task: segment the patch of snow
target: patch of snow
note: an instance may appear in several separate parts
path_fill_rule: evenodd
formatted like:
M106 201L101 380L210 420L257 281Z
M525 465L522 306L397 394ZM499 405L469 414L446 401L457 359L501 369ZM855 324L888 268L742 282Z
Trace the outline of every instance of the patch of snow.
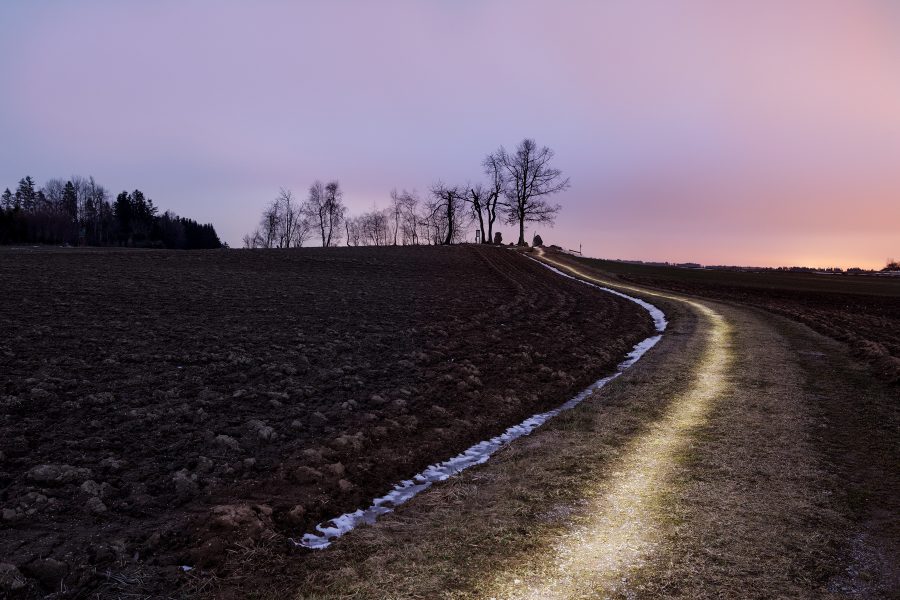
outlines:
M657 307L641 299L626 294L613 289L589 282L566 273L557 268L532 258L536 262L548 269L562 276L626 299L636 303L646 310L647 310L653 320L657 332L662 333L666 328L668 323L663 312Z
M313 549L323 549L329 546L334 540L362 524L374 524L378 517L393 510L433 484L444 480L470 467L485 463L496 451L518 438L529 434L551 418L578 405L594 392L621 375L623 371L633 365L660 340L667 325L664 313L657 307L645 301L605 287L576 278L540 261L535 261L563 276L637 303L652 316L658 334L637 343L617 367L616 372L595 382L555 409L534 415L519 424L511 426L502 434L474 445L460 454L443 462L434 464L412 478L401 482L385 495L373 500L369 507L339 516L316 526L317 533L307 533L299 541L291 540L297 546Z

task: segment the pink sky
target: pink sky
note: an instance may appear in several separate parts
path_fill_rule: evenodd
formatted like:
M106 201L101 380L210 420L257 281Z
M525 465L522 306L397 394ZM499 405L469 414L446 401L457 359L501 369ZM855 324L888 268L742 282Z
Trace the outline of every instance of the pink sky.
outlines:
M572 179L572 188L557 199L565 207L554 230L541 230L544 239L604 257L769 265L796 264L879 267L900 248L900 7L889 0L762 2L524 2L520 1L298 2L220 2L191 0L147 3L100 1L2 4L0 124L0 187L12 186L26 173L42 182L51 177L91 173L114 192L139 186L162 207L215 224L223 238L234 244L254 226L262 207L283 185L302 195L313 180L339 178L353 212L385 204L392 187L426 189L431 182L478 180L481 157L501 144L511 147L526 135L557 150L557 163Z

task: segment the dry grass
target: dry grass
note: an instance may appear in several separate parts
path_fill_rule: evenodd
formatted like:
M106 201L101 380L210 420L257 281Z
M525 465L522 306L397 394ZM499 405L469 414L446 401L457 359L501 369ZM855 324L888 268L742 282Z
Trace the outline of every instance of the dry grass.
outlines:
M627 585L630 578L667 545L667 533L671 525L673 476L681 456L692 449L694 431L706 422L709 413L728 391L727 375L732 357L729 347L730 327L719 313L698 305L698 310L707 323L705 347L690 387L672 401L661 418L625 446L621 454L610 466L610 474L598 481L596 489L584 488L587 501L569 521L568 530L557 537L549 551L531 555L507 572L497 574L487 589L485 596L515 599L586 598L615 591Z
M735 355L755 358L736 363L731 375L733 392L716 405L707 424L698 431L689 453L685 453L673 480L670 507L676 525L671 532L669 549L664 556L648 565L640 576L642 588L647 594L689 598L706 597L760 598L776 596L817 598L823 596L828 578L837 571L836 557L830 552L841 540L846 524L833 503L835 482L810 438L823 423L810 413L802 375L793 363L793 347L755 314L732 311L728 316L737 332Z

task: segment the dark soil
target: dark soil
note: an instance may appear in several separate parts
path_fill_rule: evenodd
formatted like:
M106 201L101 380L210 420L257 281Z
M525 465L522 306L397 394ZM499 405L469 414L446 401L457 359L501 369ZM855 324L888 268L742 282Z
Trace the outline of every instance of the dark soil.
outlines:
M297 537L321 521L357 507L435 461L442 460L532 414L557 405L615 366L633 345L653 332L649 316L633 303L562 278L507 249L468 246L449 248L354 248L208 252L18 249L0 251L0 596L115 597L128 594L173 595L188 578L181 565L228 577L221 565L226 552L262 541L288 550L287 537ZM299 561L309 551L294 550Z
M800 322L827 336L849 344L856 357L866 361L883 381L900 383L900 277L849 274L829 275L809 273L763 271L753 272L722 270L704 270L634 264L592 259L577 259L582 263L631 283L719 300L729 301L764 309Z

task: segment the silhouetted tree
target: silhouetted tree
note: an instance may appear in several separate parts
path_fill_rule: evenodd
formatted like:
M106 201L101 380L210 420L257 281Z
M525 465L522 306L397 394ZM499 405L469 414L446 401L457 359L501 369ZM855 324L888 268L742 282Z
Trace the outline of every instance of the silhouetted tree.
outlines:
M64 186L62 201L62 207L65 213L71 218L73 222L77 221L78 214L78 200L74 186L71 181L67 181Z
M391 195L391 204L389 208L390 216L389 222L390 236L392 238L394 246L398 245L398 241L401 229L401 221L403 212L402 205L402 197L398 194L396 190L392 190Z
M33 210L35 206L36 195L35 184L33 180L30 176L27 176L20 180L15 194L16 204L22 208L25 212L29 212Z
M361 242L361 234L360 221L359 217L348 217L350 216L344 218L344 223L346 238L346 242L347 246L359 246Z
M150 239L150 235L157 209L153 204L152 200L148 198L139 190L134 190L130 197L131 204L132 232L134 241L144 244Z
M488 178L488 182L485 187L487 194L484 201L484 210L487 224L486 239L483 235L483 240L490 244L493 239L493 227L497 216L499 201L503 197L505 182L503 165L495 154L489 154L485 159L482 164L485 174Z
M465 216L462 206L466 196L465 190L459 186L449 186L439 182L432 186L432 195L436 201L431 208L429 217L441 235L439 239L441 244L448 245L458 240L462 229Z
M555 153L548 147L538 148L534 140L526 138L518 146L515 152L510 154L502 146L495 155L505 172L505 190L507 222L511 224L518 223L519 227L518 245L525 245L524 230L525 222L533 222L553 224L560 205L550 205L546 197L569 188L569 179L563 177L561 171L549 165Z
M376 209L372 211L361 215L357 219L360 236L360 241L365 245L382 246L390 244L390 237L388 223L388 211Z
M275 248L278 235L278 231L280 227L279 218L280 218L276 200L271 203L263 212L260 223L260 228L261 234L257 240L258 244L257 247L268 248Z
M79 222L85 243L96 245L101 245L109 242L112 225L112 211L109 205L107 191L103 186L96 183L91 176L82 187L82 197L79 203L80 218Z
M281 188L278 196L265 208L261 217L259 226L256 231L243 237L244 248L282 248L299 247L312 235L311 226L304 207L297 204L290 189Z
M129 242L131 236L132 210L132 206L128 192L123 191L117 196L113 206L113 211L116 223L118 244L122 245Z
M418 213L420 200L416 192L410 192L405 189L401 192L391 191L392 204L391 209L392 217L395 221L394 236L396 246L398 234L402 245L419 245L421 217Z
M291 191L281 187L279 195L275 200L274 207L276 214L276 232L277 244L279 248L300 247L310 237L311 231L309 222L304 216L300 206L295 201Z
M473 186L469 185L466 190L465 201L469 203L473 219L477 221L479 229L479 239L482 243L486 243L485 215L486 209L487 192L482 184L477 184Z
M338 244L341 233L341 226L346 214L346 208L343 203L343 194L337 181L333 181L324 186L321 181L317 181L310 187L308 199L303 206L303 211L313 226L319 230L323 248Z

